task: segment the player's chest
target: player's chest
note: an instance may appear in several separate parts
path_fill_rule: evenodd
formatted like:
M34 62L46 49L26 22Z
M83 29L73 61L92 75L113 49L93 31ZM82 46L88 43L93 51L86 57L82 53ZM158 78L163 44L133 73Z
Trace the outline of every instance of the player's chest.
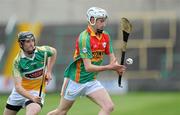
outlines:
M31 72L31 71L35 71L43 67L44 63L44 61L43 57L39 56L37 56L32 60L26 59L22 60L19 66L21 67L19 67L22 73Z
M99 51L105 51L105 50L107 46L107 40L104 38L100 39L100 40L94 37L93 36L90 40L90 45L92 52Z

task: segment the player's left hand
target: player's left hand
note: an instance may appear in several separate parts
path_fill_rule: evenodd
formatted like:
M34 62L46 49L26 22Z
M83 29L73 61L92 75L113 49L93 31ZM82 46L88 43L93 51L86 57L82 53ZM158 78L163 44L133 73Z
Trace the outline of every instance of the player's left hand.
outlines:
M52 79L52 75L51 72L47 72L46 75L45 79L46 81L47 86Z

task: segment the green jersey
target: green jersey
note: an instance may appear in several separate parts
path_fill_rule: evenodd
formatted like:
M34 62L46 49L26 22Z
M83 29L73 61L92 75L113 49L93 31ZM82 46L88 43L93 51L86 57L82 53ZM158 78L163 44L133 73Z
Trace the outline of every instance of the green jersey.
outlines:
M13 76L18 76L22 77L22 81L21 83L24 89L29 90L38 90L40 89L42 74L43 76L44 62L45 52L47 52L47 57L49 57L53 55L53 51L51 47L47 46L43 46L39 47L37 46L35 50L34 54L32 58L28 57L27 58L22 50L19 52L14 60L13 69ZM43 90L44 92L44 87Z

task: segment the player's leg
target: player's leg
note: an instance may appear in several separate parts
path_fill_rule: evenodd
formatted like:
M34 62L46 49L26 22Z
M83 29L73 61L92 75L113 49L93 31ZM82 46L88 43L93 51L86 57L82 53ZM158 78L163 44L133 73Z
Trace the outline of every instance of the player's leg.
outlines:
M45 95L42 91L41 99L41 103L36 103L31 100L27 99L26 99L24 104L25 104L26 111L26 115L38 115L38 112L39 114L43 106L45 97ZM31 92L30 90L30 94L36 96L40 95L39 94L39 91L32 90Z
M54 110L48 113L48 115L66 115L69 110L73 104L75 100L75 99L78 95L79 92L75 92L75 94L74 91L78 91L77 90L73 88L78 88L77 84L71 80L66 78L65 77L61 92L61 98L58 108L57 108ZM72 91L73 93L71 93Z
M16 115L17 113L17 111L15 111L5 108L3 115Z
M101 109L99 113L99 115L111 115L109 114L113 111L114 105L109 95L105 89L100 89L96 91L91 93L91 94L88 95L89 98L96 103L101 107Z
M25 99L24 97L17 93L15 89L13 89L12 92L8 98L7 101L6 107L5 107L3 115L16 115L20 109L21 109Z
M87 93L87 97L97 104L101 107L101 109L99 113L99 115L111 115L109 114L113 111L114 105L108 93L98 81L95 81L98 83L96 83L89 88Z
M5 109L3 115L16 115L18 111L23 107L21 106L13 106L9 104L7 104Z
M57 109L54 110L48 113L47 115L66 115L69 110L72 106L74 102L75 101L72 101L68 100L63 97L61 97L60 103Z
M26 115L38 115L39 114L41 110L42 104L34 103L34 102L29 100L29 102L28 100L25 104L26 108L25 106L26 110Z

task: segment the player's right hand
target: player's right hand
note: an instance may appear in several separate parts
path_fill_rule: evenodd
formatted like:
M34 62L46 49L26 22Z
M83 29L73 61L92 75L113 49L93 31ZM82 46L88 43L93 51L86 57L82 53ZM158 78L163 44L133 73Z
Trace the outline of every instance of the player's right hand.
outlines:
M41 103L42 98L38 96L34 96L32 99L33 102L37 103Z
M112 70L117 71L120 75L120 73L124 73L126 69L127 68L123 65L120 65L117 60L118 59L114 59L109 65Z
M47 72L45 76L46 84L48 85L51 80L52 80L52 76L51 72Z

